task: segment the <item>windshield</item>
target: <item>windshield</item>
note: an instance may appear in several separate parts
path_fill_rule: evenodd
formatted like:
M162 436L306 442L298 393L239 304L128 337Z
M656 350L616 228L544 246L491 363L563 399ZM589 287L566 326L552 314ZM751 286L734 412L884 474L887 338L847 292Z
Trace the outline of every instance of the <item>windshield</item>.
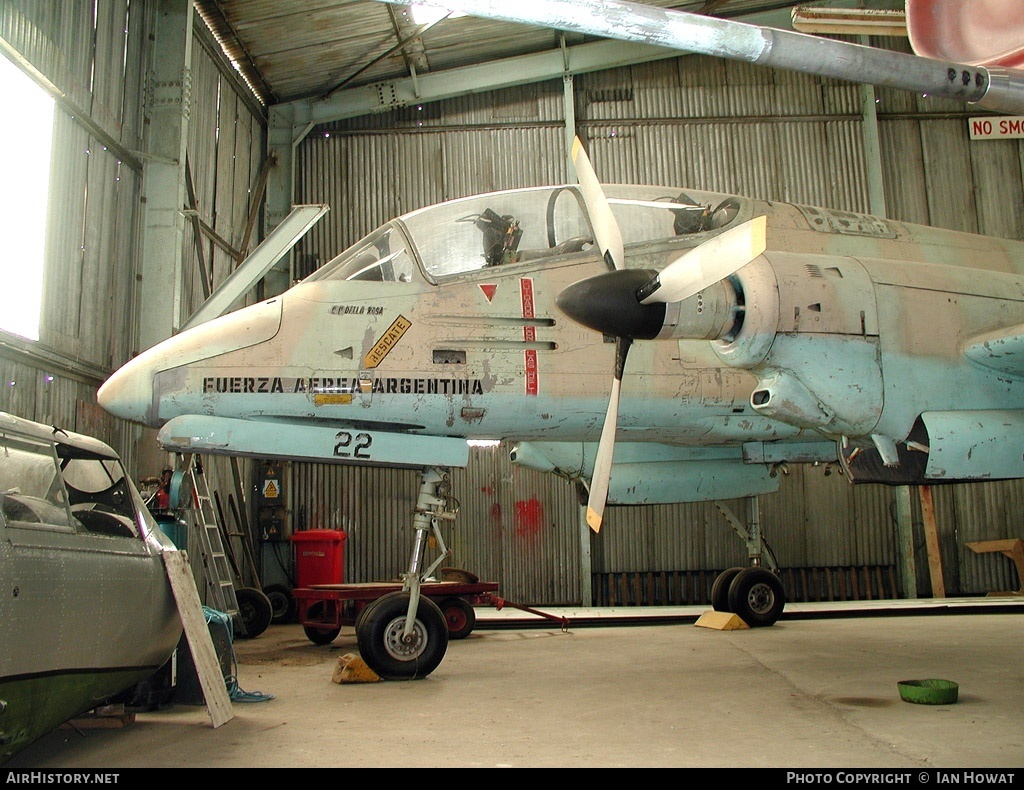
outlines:
M5 521L12 526L82 531L107 536L136 537L139 533L137 503L130 484L119 461L90 451L61 444L55 445L34 439L6 435L1 450L3 461L0 465L0 510Z
M387 282L410 282L417 269L400 230L390 222L377 229L306 278L306 282L321 280L363 280Z

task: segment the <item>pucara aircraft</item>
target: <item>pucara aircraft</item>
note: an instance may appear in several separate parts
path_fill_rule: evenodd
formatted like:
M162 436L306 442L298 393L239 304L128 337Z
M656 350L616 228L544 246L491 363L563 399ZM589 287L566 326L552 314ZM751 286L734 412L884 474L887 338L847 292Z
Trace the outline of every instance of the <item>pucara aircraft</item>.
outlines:
M415 520L417 538L404 590L366 607L356 629L361 655L380 675L396 679L425 676L441 662L448 642L444 618L418 591L423 547L438 519L449 517L447 468L468 463L467 439L488 438L510 441L513 463L574 478L589 494L588 521L597 530L606 505L720 500L768 494L779 485L772 468L780 462L839 462L851 481L908 484L1024 477L1024 244L846 212L668 187L600 185L578 140L573 152L580 184L521 189L467 197L416 210L384 224L283 294L183 331L127 362L98 391L101 405L115 415L159 429L158 440L167 450L396 466L424 470ZM715 580L712 605L761 627L777 621L786 593L753 541L750 568L731 568Z

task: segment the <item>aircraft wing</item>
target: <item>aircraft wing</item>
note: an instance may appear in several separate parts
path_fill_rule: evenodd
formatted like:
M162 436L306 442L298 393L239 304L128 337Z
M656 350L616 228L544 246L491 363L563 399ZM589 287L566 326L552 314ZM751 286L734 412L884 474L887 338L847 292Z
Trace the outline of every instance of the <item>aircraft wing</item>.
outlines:
M980 365L1017 377L1024 377L1024 324L1018 324L973 337L964 344L963 353L965 357Z
M423 436L411 434L285 420L261 421L199 415L184 415L172 419L161 428L157 438L163 448L172 452L273 458L410 468L441 466L464 467L468 464L468 444L463 438Z
M600 3L583 4L576 0L547 0L543 3L525 3L515 0L446 0L445 9L467 14L607 38L635 41L691 52L739 60L775 68L793 69L865 84L892 87L974 104L980 108L1014 115L1024 110L1021 92L1022 71L1001 66L992 69L958 62L943 55L937 59L895 52L769 27L761 27L711 16L619 0L604 0ZM1020 0L973 0L961 2L942 0L933 6L960 5L965 22L977 9L989 6L1002 8L1009 19L1021 16L1008 10ZM997 13L987 33L996 32L1000 18ZM409 0L381 0L394 5L405 5ZM944 26L941 35L949 34Z

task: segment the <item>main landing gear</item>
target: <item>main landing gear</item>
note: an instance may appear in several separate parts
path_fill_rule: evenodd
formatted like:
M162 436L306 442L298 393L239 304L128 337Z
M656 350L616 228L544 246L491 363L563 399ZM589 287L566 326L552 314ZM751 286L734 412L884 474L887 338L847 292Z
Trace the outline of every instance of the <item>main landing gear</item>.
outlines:
M782 583L774 572L760 567L735 567L726 570L715 579L712 588L712 606L715 611L733 613L737 615L750 627L772 626L781 615L785 604L785 593Z
M719 502L715 504L734 529L746 542L752 567L733 567L722 572L714 581L711 591L712 606L715 611L733 613L739 617L750 627L772 626L782 614L786 600L784 586L776 573L777 563L761 537L756 496L748 499L751 514L749 528L745 528L732 512ZM767 561L769 568L760 567L763 560Z
M360 655L369 667L381 677L388 680L410 680L427 676L440 664L446 652L450 636L446 615L435 602L420 594L421 582L430 578L449 552L443 541L438 525L440 521L454 519L458 511L457 501L450 496L450 480L446 471L438 468L424 469L414 517L415 541L408 571L402 575L404 589L377 598L362 610L354 624ZM434 537L440 550L438 558L422 572L420 568L430 534Z

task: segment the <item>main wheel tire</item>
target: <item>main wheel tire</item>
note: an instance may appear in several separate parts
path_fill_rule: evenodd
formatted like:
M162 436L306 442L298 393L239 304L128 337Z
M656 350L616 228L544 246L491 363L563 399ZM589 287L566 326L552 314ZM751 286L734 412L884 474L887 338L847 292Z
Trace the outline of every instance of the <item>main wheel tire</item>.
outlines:
M303 626L304 633L310 641L317 645L326 645L331 643L340 633L340 627L329 627ZM323 601L318 601L309 606L307 613L308 619L319 619L324 616L325 604Z
M713 609L720 612L732 612L729 603L729 589L732 582L738 574L745 569L742 567L733 567L722 572L714 581L711 590L711 601Z
M280 584L274 584L263 587L263 592L271 602L272 610L272 624L284 624L292 622L295 618L297 606L290 589L286 585Z
M785 604L785 592L781 580L772 572L762 568L746 568L736 575L729 588L729 603L731 610L741 618L749 627L760 627L773 625L781 615Z
M368 666L382 678L388 680L410 680L427 676L438 666L445 655L449 639L448 625L439 606L427 597L419 598L414 626L409 642L402 641L410 598L408 592L394 592L378 598L365 608L358 619L356 634L360 654Z
M239 609L239 617L242 623L244 633L237 634L241 638L254 638L262 634L271 623L273 612L271 601L262 591L256 588L241 588L236 591L236 597Z
M475 610L469 602L462 598L453 597L444 600L439 604L448 628L449 639L454 640L466 638L475 628L476 620Z

